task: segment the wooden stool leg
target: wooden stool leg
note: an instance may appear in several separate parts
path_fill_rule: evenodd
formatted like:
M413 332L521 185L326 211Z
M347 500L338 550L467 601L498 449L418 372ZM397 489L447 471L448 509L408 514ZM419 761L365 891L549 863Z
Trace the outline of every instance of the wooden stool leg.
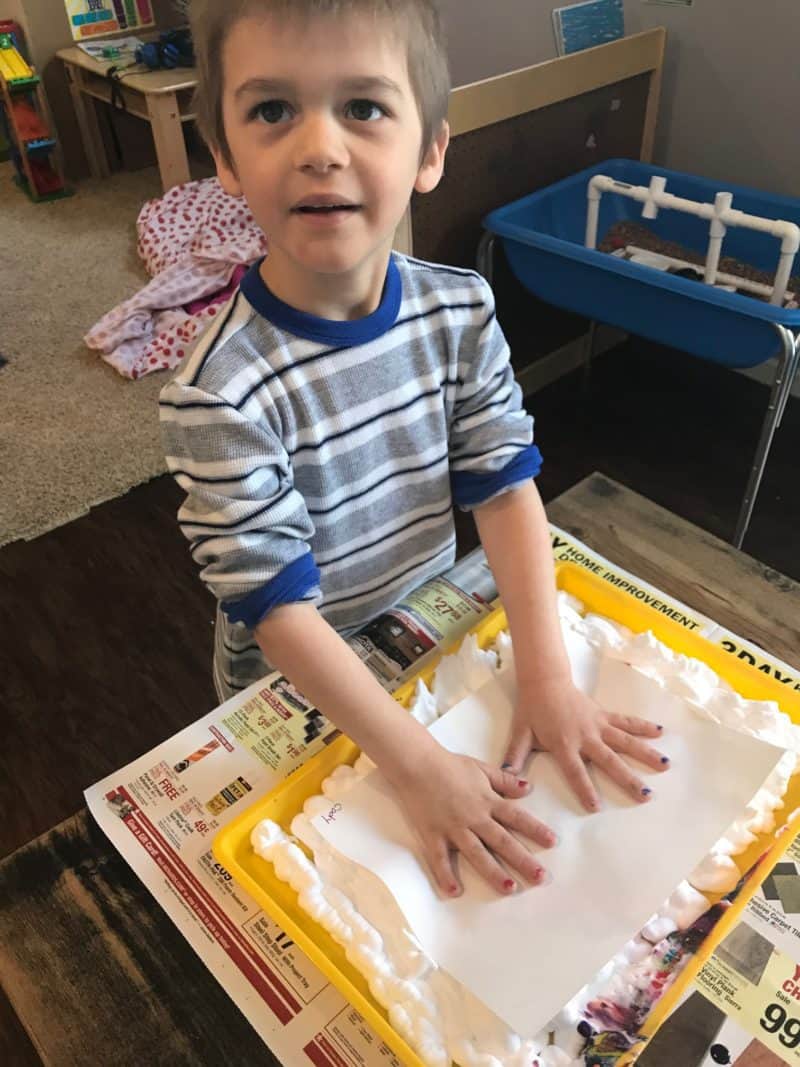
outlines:
M98 121L94 99L84 96L82 89L83 80L80 69L65 64L70 91L81 134L84 149L92 178L106 178L111 174Z
M173 186L190 180L188 160L185 146L178 102L175 93L147 94L146 98L163 188L165 192Z

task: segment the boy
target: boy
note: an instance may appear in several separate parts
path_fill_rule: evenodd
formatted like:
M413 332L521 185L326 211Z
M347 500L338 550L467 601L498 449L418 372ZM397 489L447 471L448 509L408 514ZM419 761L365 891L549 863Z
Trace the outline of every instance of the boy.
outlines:
M556 843L550 830L513 802L530 788L518 775L534 748L552 750L587 811L597 810L597 797L583 760L592 761L642 802L650 793L618 754L625 753L660 771L665 763L642 738L658 736L658 726L607 714L574 688L557 618L548 528L533 478L541 464L486 283L475 272L428 264L391 252L393 236L413 193L433 190L441 177L449 137L446 117L449 82L439 17L433 0L202 0L191 7L199 76L197 116L226 192L244 197L268 240L269 254L245 276L238 293L162 394L161 409L168 464L188 496L178 517L204 581L219 599L214 678L222 700L275 667L373 759L397 790L442 892L460 893L453 853L460 852L499 893L515 891L509 867L534 884L546 876L540 864L511 830L546 848ZM519 697L505 766L501 770L446 751L392 700L338 634L355 629L454 561L453 502L471 509L507 613L514 642Z

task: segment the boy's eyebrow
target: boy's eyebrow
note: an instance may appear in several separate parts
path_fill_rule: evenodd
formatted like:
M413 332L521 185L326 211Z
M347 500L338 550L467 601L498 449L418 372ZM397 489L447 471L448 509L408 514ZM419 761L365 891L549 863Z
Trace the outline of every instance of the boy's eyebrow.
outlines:
M295 90L295 86L290 80L255 77L248 79L236 88L234 95L235 99L250 92L285 94L290 94ZM343 89L349 92L361 92L366 93L381 89L391 92L398 95L402 95L402 89L394 80L382 75L349 78L344 80L341 84Z
M343 85L348 91L359 92L369 92L378 89L384 89L402 96L402 89L396 82L386 76L380 75L378 76L370 76L360 77L344 80Z

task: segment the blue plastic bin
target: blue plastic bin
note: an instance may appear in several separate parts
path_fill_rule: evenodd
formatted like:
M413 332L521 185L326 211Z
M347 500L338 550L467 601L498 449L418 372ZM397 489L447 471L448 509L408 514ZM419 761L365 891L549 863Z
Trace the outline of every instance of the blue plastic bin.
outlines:
M800 224L800 200L771 195L727 183L708 180L630 160L608 160L490 213L484 220L484 228L501 238L509 264L520 283L544 301L698 356L733 367L751 367L777 355L781 348L776 324L800 332L800 310L785 310L749 296L732 293L584 247L588 180L597 173L636 185L648 185L653 174L667 177L666 192L710 204L719 190L733 193L733 207L751 214ZM774 274L777 268L780 240L746 229L730 227L721 252ZM657 219L643 221L655 234L706 255L709 226L708 221L670 209L660 209ZM598 242L615 222L641 220L642 205L623 196L604 194L601 201ZM800 255L792 273L800 273Z

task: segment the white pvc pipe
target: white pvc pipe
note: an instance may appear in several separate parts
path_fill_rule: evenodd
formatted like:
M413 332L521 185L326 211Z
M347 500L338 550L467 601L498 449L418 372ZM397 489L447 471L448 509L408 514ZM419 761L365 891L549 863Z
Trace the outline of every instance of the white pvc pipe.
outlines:
M659 197L664 194L666 183L665 177L654 175L651 180L648 192L649 196L645 202L642 212L642 218L653 219L657 218L658 212Z
M715 276L724 229L731 226L751 229L781 239L781 253L770 300L773 305L780 305L787 287L796 255L800 246L800 226L783 220L774 220L748 214L731 207L730 193L718 194L714 204L697 202L665 192L665 178L653 176L650 187L636 186L602 175L594 175L588 183L587 206L586 247L596 248L600 201L604 193L613 192L644 204L643 217L655 218L660 207L676 210L706 219L712 224L706 268L706 274Z
M592 180L589 183L587 194L587 219L585 239L585 247L595 250L597 241L597 234L599 215L599 206L601 193Z
M716 279L717 284L731 285L763 297L770 297L774 287L739 276L723 272L717 272ZM642 247L633 245L627 245L624 250L629 256L642 255L653 257L680 269L692 269L699 274L701 269L699 265L661 252L656 253ZM783 301L790 301L795 299L795 292L785 291L783 295Z
M732 194L725 192L719 192L716 196L714 206L715 214L710 223L710 231L704 276L704 282L710 285L714 285L717 275L723 240L727 230L722 218L726 211L730 210L732 201Z
M797 251L797 244L789 239L788 234L782 242L780 259L770 303L774 305L780 306L782 299L782 295L788 285Z

